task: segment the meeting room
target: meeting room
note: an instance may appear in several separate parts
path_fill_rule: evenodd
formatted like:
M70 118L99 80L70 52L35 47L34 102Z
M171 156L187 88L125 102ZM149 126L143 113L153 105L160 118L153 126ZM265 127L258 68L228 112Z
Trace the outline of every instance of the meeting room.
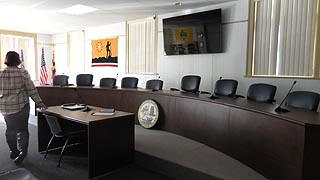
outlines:
M115 1L93 0L89 1L75 0L0 0L0 180L170 180L313 180L320 179L318 167L320 146L320 112L319 108L320 94L320 0L183 0L179 1L165 0L131 0Z

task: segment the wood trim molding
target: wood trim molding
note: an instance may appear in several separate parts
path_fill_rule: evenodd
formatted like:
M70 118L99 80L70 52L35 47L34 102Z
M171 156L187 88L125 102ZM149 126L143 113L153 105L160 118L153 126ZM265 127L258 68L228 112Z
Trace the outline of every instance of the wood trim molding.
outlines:
M315 38L314 55L314 75L313 73L314 78L319 78L320 76L320 71L319 73L320 65L320 26L320 0L318 0L317 7L316 25Z
M246 72L246 76L251 76L253 75L252 70L253 65L253 61L254 43L254 38L255 20L254 22L255 14L254 0L250 0L249 3L249 14L248 19L249 17L248 26L248 35L247 52L247 59Z

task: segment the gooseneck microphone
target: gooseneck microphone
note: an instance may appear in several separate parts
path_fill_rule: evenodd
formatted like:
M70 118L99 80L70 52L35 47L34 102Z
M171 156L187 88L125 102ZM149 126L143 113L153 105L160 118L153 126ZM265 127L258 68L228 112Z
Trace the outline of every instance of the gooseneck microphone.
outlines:
M208 98L213 99L218 99L220 97L215 96L214 89L210 97ZM222 76L220 76L219 79L220 81L222 78Z
M296 81L294 81L290 89L284 98L279 105L275 110L275 112L280 113L284 113L291 112L288 110L280 107L282 106L282 105L285 101L291 92L291 91L296 83Z
M84 100L78 91L77 88L73 88L73 89L79 98L81 102L81 104L82 104L86 107L80 111L82 111L86 112L92 110L92 109L87 106L84 102L86 102Z

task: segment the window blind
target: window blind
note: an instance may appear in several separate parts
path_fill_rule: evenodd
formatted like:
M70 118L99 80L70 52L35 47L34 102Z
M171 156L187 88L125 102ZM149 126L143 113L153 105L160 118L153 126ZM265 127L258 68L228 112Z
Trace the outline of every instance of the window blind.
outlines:
M291 76L314 77L315 45L316 29L318 0L254 0L254 36L253 49L252 72L253 75L272 76Z
M128 50L127 73L147 74L151 74L156 73L157 69L157 49L156 42L157 44L156 27L156 18L146 18L148 19L139 20L128 22Z

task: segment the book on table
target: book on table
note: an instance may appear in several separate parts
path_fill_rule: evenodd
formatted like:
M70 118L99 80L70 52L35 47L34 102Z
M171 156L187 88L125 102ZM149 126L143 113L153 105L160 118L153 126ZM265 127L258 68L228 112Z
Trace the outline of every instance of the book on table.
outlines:
M63 104L61 107L64 109L73 110L78 110L86 108L86 105L84 104L68 103L67 104Z
M94 115L114 115L115 114L115 110L112 108L99 108L101 109L97 109L99 110L91 114Z

